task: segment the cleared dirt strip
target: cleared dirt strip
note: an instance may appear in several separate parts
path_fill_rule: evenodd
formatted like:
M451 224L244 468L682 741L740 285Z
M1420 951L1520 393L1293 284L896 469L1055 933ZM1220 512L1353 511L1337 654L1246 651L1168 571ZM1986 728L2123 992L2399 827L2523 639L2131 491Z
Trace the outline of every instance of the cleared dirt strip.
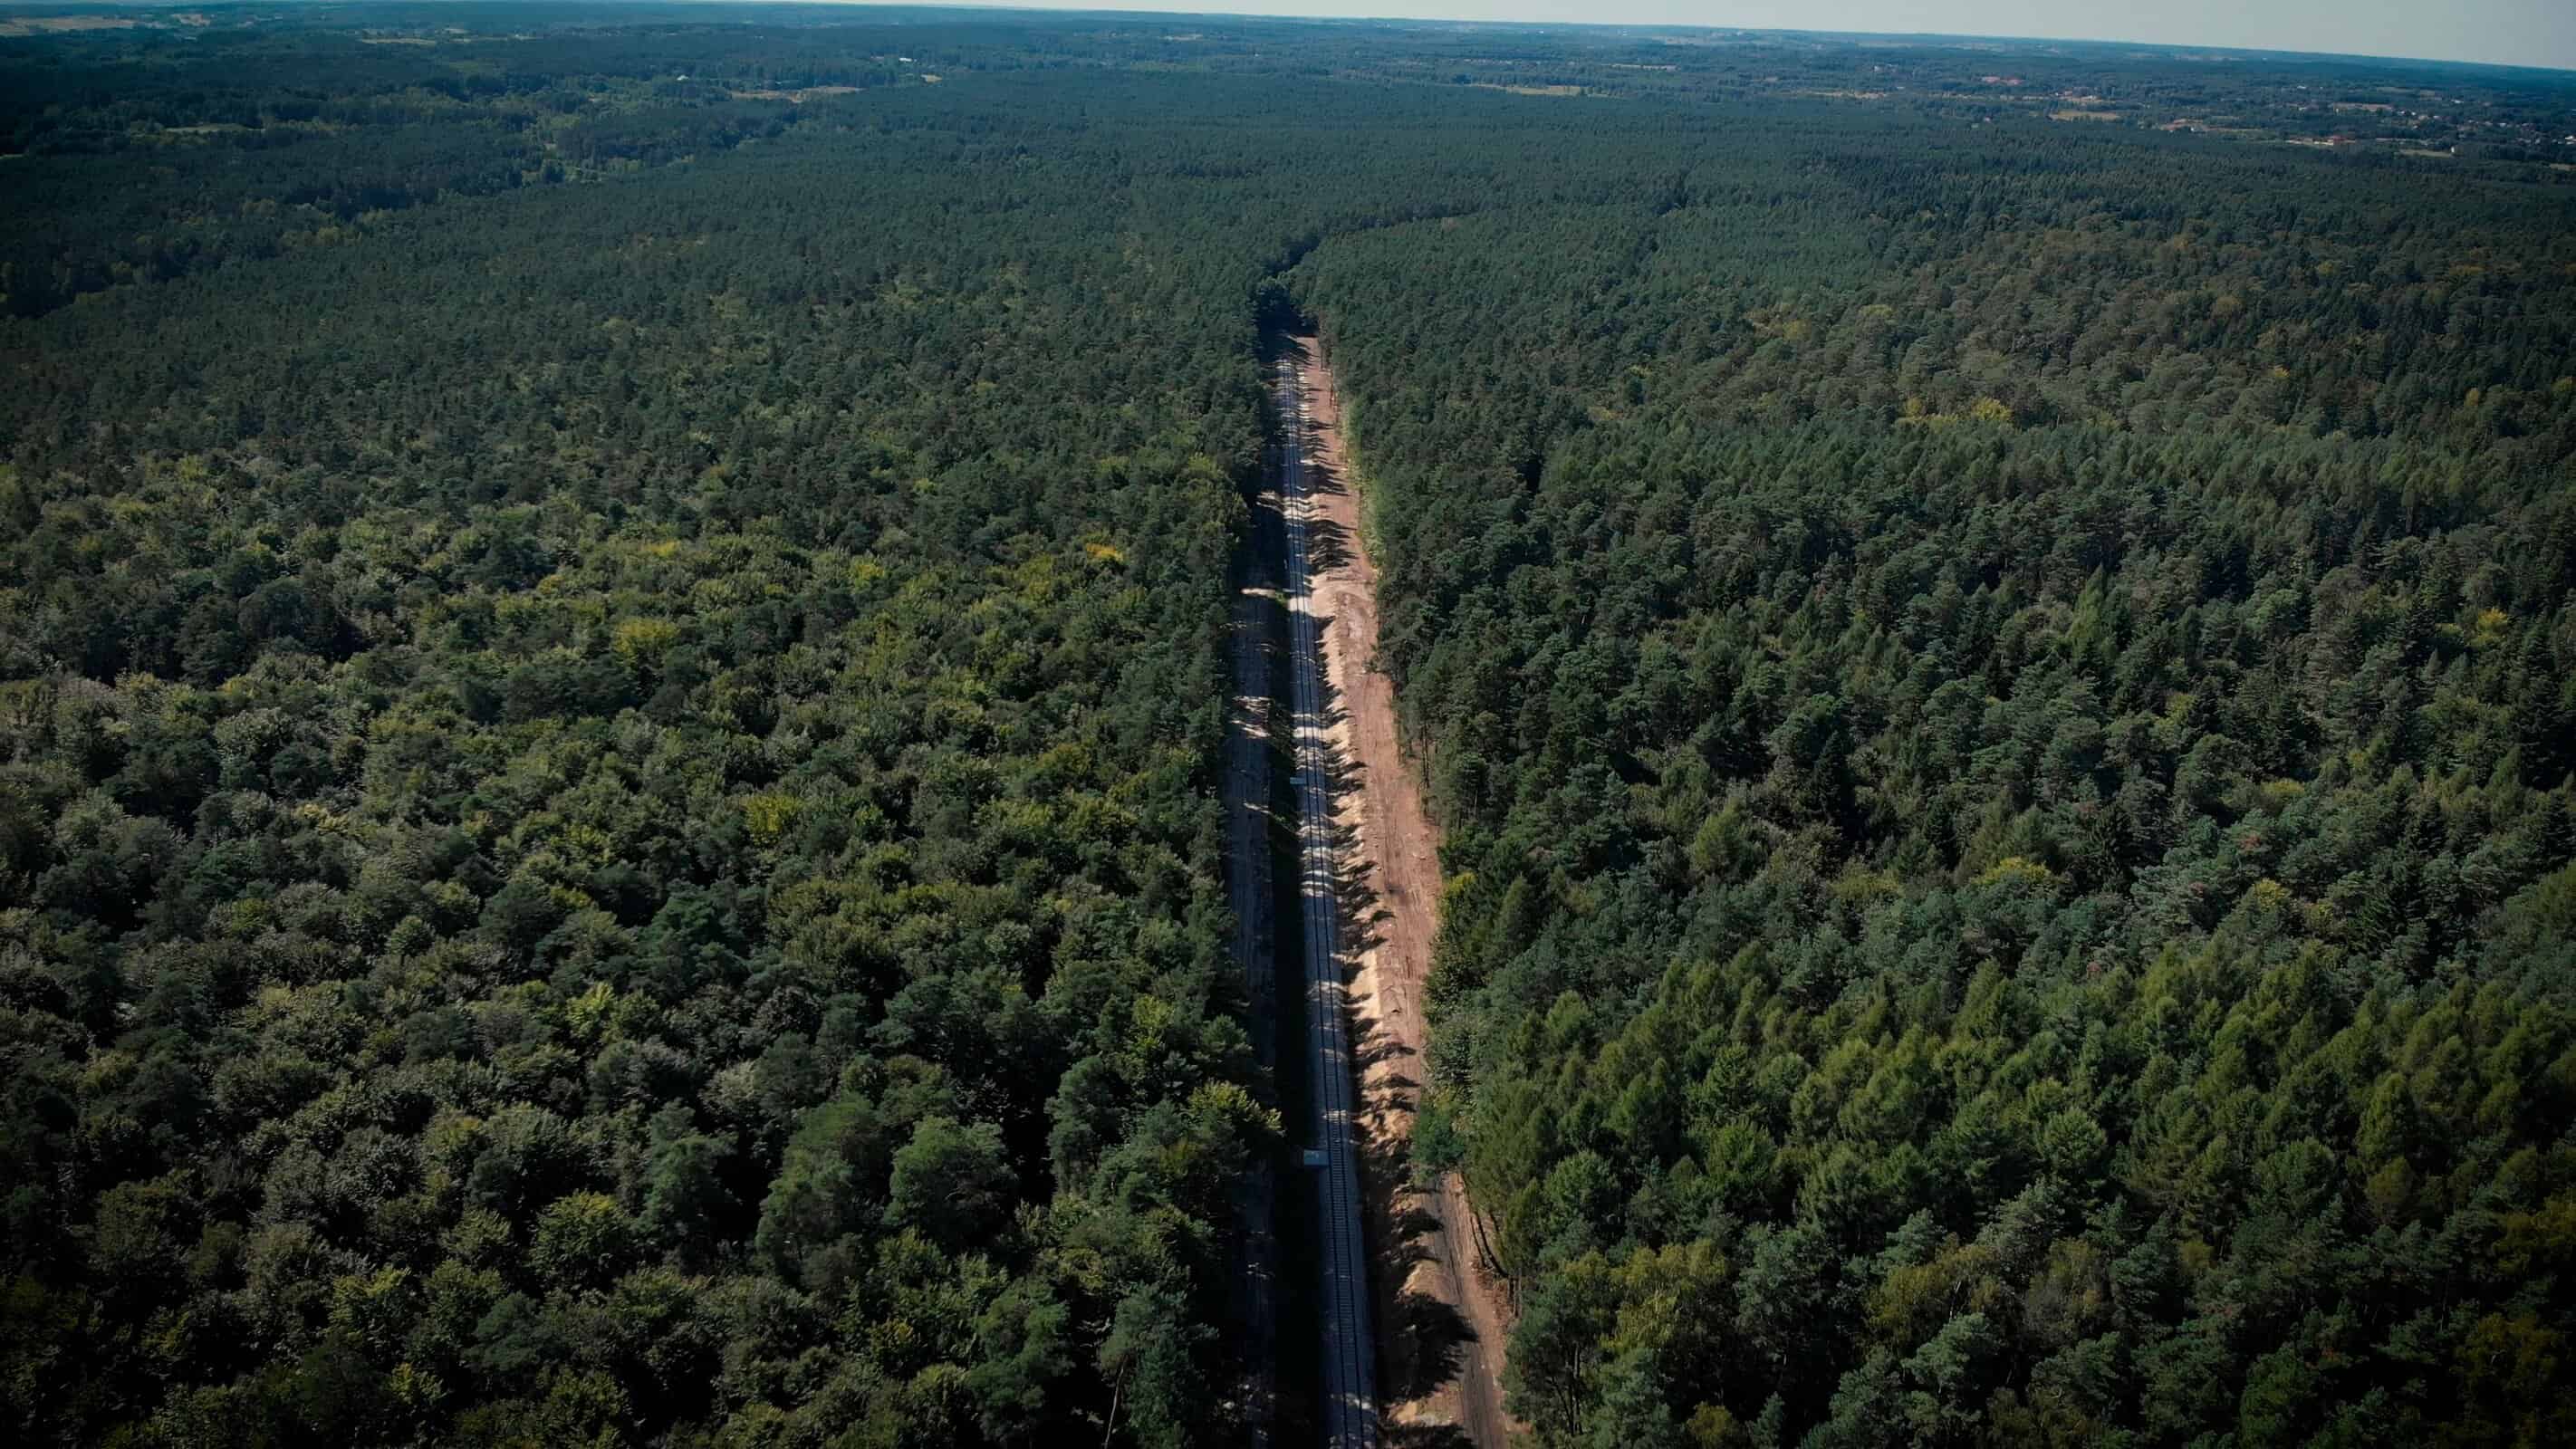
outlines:
M1360 500L1347 470L1338 394L1317 338L1293 338L1290 356L1299 419L1311 602L1325 653L1324 721L1339 851L1340 945L1354 969L1349 1003L1363 1083L1359 1122L1379 1286L1376 1309L1385 1370L1381 1385L1391 1429L1450 1425L1481 1449L1504 1449L1518 1425L1504 1412L1501 1382L1510 1313L1505 1291L1480 1262L1471 1206L1453 1174L1436 1193L1413 1190L1407 1150L1423 1078L1424 991L1439 923L1441 888L1437 835L1429 820L1418 773L1400 748L1391 679L1371 667L1378 639L1377 577L1362 540Z

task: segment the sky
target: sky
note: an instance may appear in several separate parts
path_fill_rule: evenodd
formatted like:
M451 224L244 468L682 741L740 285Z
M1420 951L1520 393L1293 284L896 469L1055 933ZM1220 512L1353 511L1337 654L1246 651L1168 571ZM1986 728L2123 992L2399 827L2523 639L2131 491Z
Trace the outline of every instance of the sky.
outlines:
M2474 61L2576 69L2576 0L2159 0L2117 5L2095 0L1236 0L1010 0L1016 7L1248 13L1318 17L1403 16L1421 18L1671 25L2110 40Z

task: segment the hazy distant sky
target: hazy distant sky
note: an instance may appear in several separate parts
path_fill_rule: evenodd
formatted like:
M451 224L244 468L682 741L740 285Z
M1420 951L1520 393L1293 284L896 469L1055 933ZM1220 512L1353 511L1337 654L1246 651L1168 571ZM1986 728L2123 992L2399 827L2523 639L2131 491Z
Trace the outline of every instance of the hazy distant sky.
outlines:
M2147 0L2111 5L2095 0L1247 0L1239 5L1183 0L1013 0L1020 7L1253 13L1321 17L1403 16L1424 18L1643 24L2091 39L2465 60L2576 69L2576 0Z

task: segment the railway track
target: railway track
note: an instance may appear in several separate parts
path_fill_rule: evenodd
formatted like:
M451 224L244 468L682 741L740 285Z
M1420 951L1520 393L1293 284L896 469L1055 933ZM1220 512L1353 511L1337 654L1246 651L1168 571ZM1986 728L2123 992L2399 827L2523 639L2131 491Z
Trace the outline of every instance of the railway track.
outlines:
M1303 987L1307 1021L1313 1146L1307 1159L1317 1187L1320 1282L1319 1306L1322 1331L1322 1442L1330 1449L1369 1449L1378 1442L1374 1355L1357 1144L1356 1082L1340 942L1340 912L1324 713L1323 650L1311 585L1308 527L1313 511L1304 450L1308 416L1294 367L1283 360L1276 383L1283 439L1278 453L1281 503L1285 523L1299 857Z

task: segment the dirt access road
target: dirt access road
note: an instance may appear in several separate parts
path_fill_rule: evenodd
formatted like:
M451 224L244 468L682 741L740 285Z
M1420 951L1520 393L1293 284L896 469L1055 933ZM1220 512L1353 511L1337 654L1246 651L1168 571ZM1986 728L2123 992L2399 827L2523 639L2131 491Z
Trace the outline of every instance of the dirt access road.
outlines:
M1379 1267L1375 1320L1380 1333L1386 1434L1392 1443L1471 1443L1479 1449L1504 1449L1518 1425L1504 1412L1501 1376L1510 1317L1501 1288L1482 1268L1473 1210L1452 1176L1437 1194L1411 1190L1407 1148L1423 1079L1424 995L1442 896L1437 837L1428 821L1419 776L1400 749L1391 679L1371 668L1378 638L1377 577L1362 542L1359 497L1350 485L1338 395L1317 337L1289 338L1289 369L1302 406L1312 609L1321 628L1326 678L1325 719L1334 772L1333 806L1342 878L1342 947L1355 965L1349 1001L1363 1079L1360 1117L1371 1236Z

